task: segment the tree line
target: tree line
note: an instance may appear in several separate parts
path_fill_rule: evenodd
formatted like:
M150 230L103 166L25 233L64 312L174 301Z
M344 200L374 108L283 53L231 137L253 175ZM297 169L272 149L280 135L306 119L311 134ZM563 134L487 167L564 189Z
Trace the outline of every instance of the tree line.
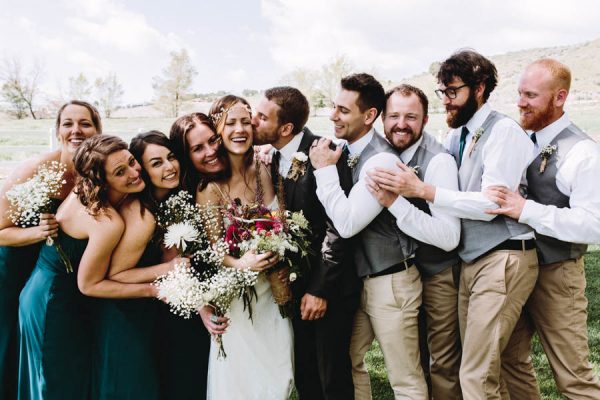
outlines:
M38 61L29 66L17 58L4 58L0 63L0 98L4 104L4 108L17 119L30 118L38 119L44 95L41 88L44 73L42 63ZM221 91L208 94L196 94L192 92L192 85L198 73L192 64L187 49L171 52L168 65L164 67L159 75L153 77L152 84L154 91L153 105L169 118L179 116L184 101L195 98L199 98L210 101L226 92ZM355 67L344 54L336 57L330 62L316 69L298 68L283 76L279 83L296 87L301 90L310 101L313 110L327 106L332 102L341 77L353 72ZM82 72L68 78L68 84L64 91L62 89L60 102L72 99L80 99L92 102L101 110L106 118L110 118L116 109L122 106L124 89L115 72L110 72L106 76L91 79ZM259 90L245 89L242 94L248 98L257 94Z

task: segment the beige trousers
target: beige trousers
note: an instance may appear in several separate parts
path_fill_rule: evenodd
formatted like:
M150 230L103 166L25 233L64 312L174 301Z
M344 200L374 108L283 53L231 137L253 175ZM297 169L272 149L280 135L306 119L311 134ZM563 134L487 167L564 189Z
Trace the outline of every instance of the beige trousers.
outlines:
M537 282L519 323L520 329L514 331L507 347L502 355L502 374L512 399L539 399L540 395L531 361L531 341L534 331L537 331L542 346L550 364L558 390L568 399L600 399L600 380L593 370L589 360L589 348L587 330L587 299L585 295L586 282L584 269L583 258L541 266Z
M382 351L389 381L396 399L426 400L428 396L427 389L420 361L417 320L419 307L421 303L422 285L419 272L414 265L407 270L384 276L364 279L360 305L355 317L350 346L350 353L352 364L352 372L355 389L355 399L360 400L371 399L371 389L369 376L365 365L364 358L374 339L378 340Z
M505 347L521 313L522 308L534 287L538 273L537 256L533 249L524 251L520 250L498 250L482 257L472 264L462 263L459 293L459 319L463 351L460 372L460 382L464 400L500 399L501 361L500 356Z
M453 399L461 399L461 391L459 377L459 371L461 359L461 347L458 314L458 280L459 270L456 265L430 277L423 277L423 306L425 310L427 324L427 341L430 354L430 374L432 386L432 398L436 400Z

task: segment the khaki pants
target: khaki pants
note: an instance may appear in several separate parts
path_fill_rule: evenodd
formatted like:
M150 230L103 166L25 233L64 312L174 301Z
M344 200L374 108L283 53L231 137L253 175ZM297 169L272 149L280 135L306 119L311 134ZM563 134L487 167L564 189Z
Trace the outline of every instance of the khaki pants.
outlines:
M536 329L551 368L559 391L569 399L600 399L600 380L594 373L589 360L589 348L587 330L587 300L585 296L586 281L583 262L583 258L563 262L540 266L539 277L519 323L520 329L514 331L510 341L510 346L506 348L502 356L502 374L512 399L539 399L540 395L530 357L531 349L531 339Z
M505 347L521 313L522 308L534 287L538 273L537 256L534 249L525 251L519 250L499 250L482 257L472 264L462 263L459 293L459 319L463 351L460 372L460 382L464 400L500 399L500 377L501 363L500 356Z
M433 276L423 278L423 305L425 310L427 322L427 341L430 354L430 373L432 388L432 398L437 400L452 399L461 399L461 392L459 378L459 371L461 359L461 347L458 317L458 268L451 267Z
M350 347L353 380L355 388L355 396L357 400L371 399L371 390L369 376L364 363L364 358L374 339L377 339L381 347L390 384L394 392L395 399L403 399L424 400L428 398L427 388L420 362L417 319L419 307L421 303L422 285L419 272L414 265L407 270L384 276L364 279L360 305L355 317Z

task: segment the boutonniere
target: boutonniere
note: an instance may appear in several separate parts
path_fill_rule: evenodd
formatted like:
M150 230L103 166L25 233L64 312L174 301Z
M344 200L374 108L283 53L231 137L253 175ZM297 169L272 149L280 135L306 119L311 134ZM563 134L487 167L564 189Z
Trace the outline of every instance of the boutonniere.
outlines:
M353 155L349 155L347 160L347 164L352 170L358 163L360 158L360 154L357 154Z
M415 165L417 166L409 167L412 172L416 175L418 176L421 168L419 165Z
M550 145L548 144L542 148L540 155L541 155L542 161L539 170L540 174L544 172L546 168L548 160L549 160L552 155L557 149L557 145Z
M306 171L306 165L308 160L308 156L302 152L295 152L292 156L292 164L289 172L287 177L295 182L299 177L304 175Z
M471 142L469 146L468 153L469 157L471 156L471 152L472 153L477 142L483 134L484 133L484 129L481 127L479 127L474 133L474 135Z

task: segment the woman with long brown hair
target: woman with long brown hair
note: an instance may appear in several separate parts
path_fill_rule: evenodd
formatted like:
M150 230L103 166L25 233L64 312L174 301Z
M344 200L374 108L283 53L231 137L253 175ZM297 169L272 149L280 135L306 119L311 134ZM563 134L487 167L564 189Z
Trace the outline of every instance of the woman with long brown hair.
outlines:
M17 337L18 325L17 320L19 295L36 263L40 249L44 241L57 235L58 228L53 211L72 189L76 174L72 159L77 148L88 138L102 133L101 117L95 107L84 101L73 100L61 106L57 114L55 126L56 135L60 144L60 148L29 159L20 164L6 179L0 191L0 398L16 398L18 367L18 344ZM24 227L16 226L9 216L9 211L12 207L7 198L7 192L36 175L39 168L53 162L63 164L65 172L62 177L63 184L59 192L54 194L52 212L41 214L39 221L34 226Z
M59 229L56 241L57 246L45 246L42 250L36 265L20 296L19 321L21 340L21 361L19 377L19 398L39 400L79 400L89 398L92 364L91 356L93 335L90 318L90 299L86 296L115 298L156 297L156 289L150 283L126 284L106 279L112 252L123 234L124 222L116 210L129 194L138 193L145 188L139 164L127 149L127 144L117 137L102 135L85 140L75 154L74 167L78 175L73 192L68 195L56 212L56 219Z

